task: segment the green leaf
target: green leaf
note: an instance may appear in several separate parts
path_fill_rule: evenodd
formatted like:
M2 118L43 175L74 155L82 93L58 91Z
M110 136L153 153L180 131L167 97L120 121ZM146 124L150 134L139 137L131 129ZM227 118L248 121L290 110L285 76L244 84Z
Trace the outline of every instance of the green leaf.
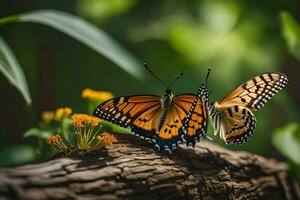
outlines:
M290 53L298 59L300 60L300 26L297 22L292 16L289 12L284 11L280 13L282 28L282 32L283 36L285 39L289 49Z
M27 137L36 137L44 139L46 139L53 134L50 133L52 132L42 130L37 128L32 128L28 130L22 135L26 138Z
M298 165L300 165L300 126L298 123L294 123L292 122L285 126L276 130L273 135L272 138L272 142L275 147L285 156L292 161Z
M49 26L58 30L70 36L88 46L97 52L101 54L119 66L124 70L135 77L142 78L143 76L141 65L130 53L105 32L99 28L78 17L64 12L52 10L39 10L35 11L26 13L16 16L12 16L0 19L0 24L15 22L30 22L37 23Z
M102 120L101 123L104 127L109 127L112 132L126 134L132 134L132 132L130 128L124 128L110 122Z
M61 131L64 138L65 139L66 139L69 144L72 137L73 135L74 137L75 133L73 133L73 129L71 128L73 128L72 124L73 126L73 121L69 118L64 118L61 125Z
M24 164L30 162L32 162L35 158L35 151L33 147L29 145L12 145L14 146L5 147L0 150L0 161L1 159L0 165L1 167L6 166L12 166Z
M15 56L11 50L7 45L4 40L0 37L0 70L2 73L8 80L12 85L18 89L24 98L27 104L29 105L31 104L31 100L29 91L26 79L22 70Z

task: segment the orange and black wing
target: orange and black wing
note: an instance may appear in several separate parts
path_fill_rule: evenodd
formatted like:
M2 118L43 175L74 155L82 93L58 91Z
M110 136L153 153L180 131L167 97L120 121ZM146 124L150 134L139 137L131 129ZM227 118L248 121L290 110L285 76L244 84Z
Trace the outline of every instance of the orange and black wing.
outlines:
M131 96L119 97L112 99L106 101L99 105L94 111L94 116L96 116L107 121L114 123L122 127L128 127L132 125L136 118L154 109L155 111L159 112L160 106L160 97L152 95L142 95L140 96Z
M215 103L213 111L210 115L213 123L214 129L219 132L220 136L226 143L230 143L241 144L247 141L249 137L253 134L256 126L256 120L254 115L252 112L264 106L265 102L266 103L287 84L288 80L287 76L281 73L265 73L254 77L243 84L231 92L226 96L218 103Z
M123 127L131 127L133 133L138 136L143 138L147 138L151 140L154 144L157 150L164 149L170 152L174 149L174 145L177 147L178 144L176 143L178 135L178 129L173 133L171 137L165 137L157 131L160 118L162 110L161 107L161 98L158 96L131 96L127 97L120 97L109 100L99 105L94 111L94 115L101 118L105 120L116 124ZM176 114L174 111L170 111L167 116L167 120L176 121L173 117L173 114L176 118ZM172 116L170 115L172 112Z
M264 73L253 78L249 80L231 92L226 96L219 102L220 106L232 106L237 105L246 107L252 110L256 110L264 106L265 103L267 102L287 84L288 80L287 76L281 73Z
M225 141L226 144L231 143L237 144L241 144L245 142L253 135L256 125L256 120L254 115L251 111L251 110L245 107L236 105L237 106L233 106L224 108L220 108L219 111L218 119L219 123L216 128L216 129L219 133L221 138Z
M196 96L192 94L184 94L173 97L172 105L169 111L162 127L158 131L158 122L159 124L161 110L156 108L149 109L148 111L136 118L132 125L132 130L137 134L144 137L149 138L154 142L155 146L158 150L162 149L171 153L175 149L177 148L178 144L185 142L194 146L197 141L199 141L200 137L207 131L207 106L205 102L201 99L196 99Z
M202 136L207 132L208 116L208 100L201 95L200 96L190 95L180 95L174 98L174 103L176 104L177 108L181 110L181 114L184 116L183 121L183 125L181 129L181 136L188 146L190 143L193 147L195 143L199 141L201 136Z

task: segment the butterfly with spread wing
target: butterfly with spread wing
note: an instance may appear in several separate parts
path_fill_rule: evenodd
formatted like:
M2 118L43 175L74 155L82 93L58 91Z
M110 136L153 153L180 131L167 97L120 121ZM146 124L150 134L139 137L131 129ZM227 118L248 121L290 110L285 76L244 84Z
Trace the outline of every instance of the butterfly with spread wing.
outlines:
M208 92L205 86L202 84L199 89L197 95L191 94L183 94L174 96L169 88L182 74L168 86L163 97L152 95L142 95L118 97L104 102L94 109L94 116L116 124L122 127L131 127L132 132L136 135L152 140L156 149L161 150L162 149L170 153L177 148L178 144L185 142L188 145L194 145L207 130L208 112ZM162 82L145 64L145 68L162 83Z
M259 109L264 106L267 102L287 84L288 80L287 76L281 73L264 73L249 80L232 91L220 101L216 102L212 105L210 104L208 108L209 112L209 116L211 120L216 133L219 133L220 137L227 143L241 144L247 141L252 134L253 134L256 127L256 119L253 112Z

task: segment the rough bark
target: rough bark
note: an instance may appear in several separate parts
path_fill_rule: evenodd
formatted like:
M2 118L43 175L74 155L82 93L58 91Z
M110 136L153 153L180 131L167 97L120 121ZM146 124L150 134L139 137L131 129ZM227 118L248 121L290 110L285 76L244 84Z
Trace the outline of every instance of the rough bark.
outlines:
M73 153L65 157L59 156L43 163L23 166L9 169L0 169L0 199L123 199L248 199L300 199L299 185L287 174L287 164L248 153L227 150L208 141L202 140L194 149L190 147L181 147L172 155L154 151L150 143L128 135L120 137L118 143L111 145L99 152L89 153Z

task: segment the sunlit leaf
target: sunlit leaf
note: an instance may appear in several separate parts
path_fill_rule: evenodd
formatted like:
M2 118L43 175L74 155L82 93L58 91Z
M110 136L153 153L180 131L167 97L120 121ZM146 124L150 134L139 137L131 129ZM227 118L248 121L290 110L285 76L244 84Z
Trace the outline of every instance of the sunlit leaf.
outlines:
M133 6L136 2L136 0L108 0L110 1L104 0L78 0L77 3L78 12L82 15L86 17L95 18L99 21L99 19L104 19L113 16L121 14L126 11Z
M36 137L46 139L50 136L52 135L51 132L38 129L39 128L32 128L28 130L24 133L24 135L22 136L27 137Z
M15 56L11 50L7 45L4 40L0 37L0 70L2 73L8 80L12 85L18 89L24 98L27 104L29 105L31 104L31 100L27 82L22 69L19 64Z
M12 145L14 146L5 147L0 150L0 157L1 163L0 161L0 166L12 166L24 164L33 161L35 158L35 151L33 147L29 145Z
M285 12L281 12L281 17L282 29L283 35L287 43L290 53L300 60L300 27L299 23L295 20L289 12L283 11Z
M52 27L58 30L63 32L88 46L99 53L103 55L115 63L128 73L138 78L142 77L141 65L139 63L130 53L119 44L110 36L102 30L95 26L80 18L76 16L65 13L60 11L48 10L40 10L27 13L20 15L20 22L31 22L38 23Z
M110 131L117 133L128 134L132 134L131 130L129 129L131 128L124 128L114 124L110 122L104 121L105 120L101 121L101 124L105 127L109 127Z
M292 161L300 166L300 126L298 123L289 123L289 124L283 127L276 130L272 137L272 142L275 147L285 156Z

